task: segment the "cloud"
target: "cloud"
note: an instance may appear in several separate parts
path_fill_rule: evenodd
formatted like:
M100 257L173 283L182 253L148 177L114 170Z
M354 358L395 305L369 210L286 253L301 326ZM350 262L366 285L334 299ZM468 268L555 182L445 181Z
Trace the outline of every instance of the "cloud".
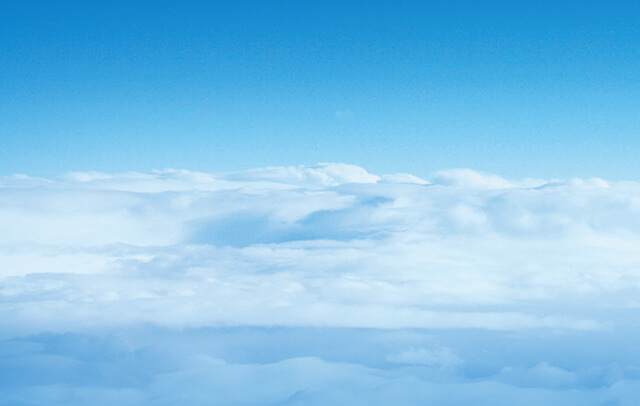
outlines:
M429 184L429 182L416 176L410 174L403 173L399 174L383 175L381 179L382 182L395 183L399 183L420 184L425 185Z
M416 364L430 366L454 367L462 363L462 360L448 348L440 348L433 350L429 350L422 348L411 348L407 350L387 356L388 362L403 364Z
M89 404L92 397L123 399L123 404L171 404L179 393L191 393L190 404L260 404L259 395L273 404L320 404L330 402L420 404L431 398L435 404L457 404L486 396L512 401L526 396L551 404L628 404L638 390L640 362L632 348L639 335L634 326L640 303L640 184L597 179L511 180L467 170L443 171L425 180L406 174L377 176L351 164L321 164L311 167L275 167L232 173L208 174L177 170L114 174L74 172L52 180L16 175L0 179L0 337L0 374L18 385L0 396L0 404L73 404ZM59 346L79 336L89 340L88 348L107 348L115 357L107 361L92 353L64 353ZM198 342L222 342L228 329L256 329L234 337L242 346L200 352ZM140 328L157 328L153 338L134 345ZM109 374L128 378L102 385ZM246 393L247 384L255 386L255 398ZM162 355L146 356L160 344ZM212 379L221 385L214 399ZM267 348L268 356L247 348ZM224 380L235 375L238 387ZM271 383L260 386L256 382L269 378ZM300 348L302 340L316 345ZM124 342L112 337L124 333Z
M383 333L375 330L293 329L245 329L214 329L173 331L136 329L101 336L72 334L39 336L1 342L4 353L0 353L0 404L87 405L91 404L162 405L184 403L196 405L247 405L342 404L383 405L395 402L412 405L426 404L451 405L470 403L485 405L539 404L564 405L631 405L637 400L640 384L638 369L618 367L597 367L567 369L542 362L532 366L524 365L530 353L505 351L500 346L514 347L523 341L529 347L535 340L494 333L487 337L494 345L486 355L482 355L483 337L456 336L452 341L468 360L462 364L453 350L442 347L432 350L416 348L395 353L389 365L380 360L387 349L396 349L409 342L426 344L448 339L443 335L406 331ZM565 355L565 364L594 362L594 344L585 343L584 337L569 337L574 348ZM492 372L490 364L496 362L496 353L501 354L499 361L511 365ZM547 352L559 343L542 339L537 346Z
M502 189L518 187L532 187L544 185L546 182L542 180L528 179L518 182L509 181L496 175L483 173L468 169L449 169L451 170L440 171L436 173L433 179L434 184L474 189L478 188L487 189Z
M380 178L376 175L370 174L364 169L354 165L334 163L322 163L312 167L306 167L302 166L294 167L272 167L222 175L223 179L255 183L262 181L271 182L275 184L283 184L294 185L308 188L319 187L334 186L347 183L376 183Z
M26 177L7 178L0 191L2 295L7 300L2 312L6 326L38 328L49 323L63 329L76 325L147 323L176 326L237 325L261 325L400 328L577 329L606 329L611 321L588 309L636 308L639 281L634 275L640 243L640 207L637 184L596 181L556 181L534 186L467 171L452 173L466 181L447 184L439 174L431 184L403 176L380 178L352 165L324 164L313 167L282 167L216 175L171 170L142 174L70 174L56 180L36 182Z

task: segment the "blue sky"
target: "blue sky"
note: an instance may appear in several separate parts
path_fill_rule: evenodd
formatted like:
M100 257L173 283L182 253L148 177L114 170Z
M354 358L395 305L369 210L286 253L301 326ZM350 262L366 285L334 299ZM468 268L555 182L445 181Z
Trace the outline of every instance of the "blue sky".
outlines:
M640 151L640 70L640 5L636 2L581 2L575 1L491 2L204 2L7 2L0 4L0 141L0 173L51 176L70 171L118 171L181 168L210 172L247 169L272 165L312 165L318 162L344 162L360 165L375 173L407 172L424 177L440 169L466 167L511 177L603 177L609 179L637 179L636 157Z

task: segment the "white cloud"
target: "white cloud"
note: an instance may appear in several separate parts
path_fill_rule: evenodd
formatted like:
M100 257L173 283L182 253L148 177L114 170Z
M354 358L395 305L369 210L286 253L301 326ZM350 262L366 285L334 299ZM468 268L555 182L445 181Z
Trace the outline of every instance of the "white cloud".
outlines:
M71 174L55 180L35 180L22 176L6 177L0 192L0 294L5 304L0 310L5 329L70 331L84 326L148 323L171 326L257 325L380 328L478 328L513 330L537 328L582 330L612 328L612 320L601 313L638 307L640 226L640 185L632 182L608 183L601 180L539 181L512 181L467 170L441 172L430 185L406 175L377 177L353 165L321 164L314 167L283 167L222 174L206 174L172 170L141 174Z
M49 180L14 175L0 180L0 340L0 404L229 404L505 404L594 405L633 405L640 390L637 317L640 309L640 183L599 180L512 181L467 170L441 173L426 181L405 174L376 176L352 165L323 164L312 167L268 168L237 173L207 174L176 170L118 174L76 173Z
M441 171L436 173L433 179L433 183L439 185L474 188L501 189L515 187L514 183L495 175L485 174L468 169L450 169L452 170Z
M425 185L429 184L429 182L416 176L409 174L403 173L398 174L383 175L381 179L382 182L395 183L401 183L418 184Z
M299 167L272 167L222 175L225 179L238 181L251 182L267 181L277 184L289 184L307 188L333 186L348 183L376 183L380 178L376 175L370 174L364 169L354 165L335 163L321 163L312 167L297 166Z

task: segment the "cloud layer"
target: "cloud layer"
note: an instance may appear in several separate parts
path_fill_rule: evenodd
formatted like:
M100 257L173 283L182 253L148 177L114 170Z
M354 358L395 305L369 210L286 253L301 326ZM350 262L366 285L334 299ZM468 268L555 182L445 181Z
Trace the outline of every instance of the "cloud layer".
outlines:
M275 167L236 173L208 174L174 170L124 174L72 173L53 180L16 175L0 179L0 332L5 349L0 369L12 377L41 365L70 372L66 379L36 379L12 385L0 404L69 404L68 399L120 399L120 404L242 404L324 404L334 402L377 404L364 394L375 394L378 404L398 403L411 404L460 404L484 396L515 400L524 392L539 404L623 404L639 392L636 360L630 342L638 336L633 326L640 302L640 183L590 179L514 181L465 169L440 172L426 180L407 174L377 176L350 164L321 164L314 167ZM174 340L161 345L148 337L126 349L118 347L116 359L107 362L94 353L63 354L49 343L96 339L102 345L124 345L114 332L132 339L142 327ZM231 349L198 350L196 344L211 336L220 341L226 329L254 329L238 335L248 347L265 345L265 331L280 329L283 333L270 344L270 360L255 355L234 362ZM357 340L370 343L371 353L355 359L328 351L325 344L296 353L284 349L309 338L304 329L313 329L341 346ZM132 372L138 378L101 387L99 375L91 382L79 382L82 373L106 362L106 367ZM157 357L171 367L157 369L140 353L156 347L175 355ZM588 357L582 365L577 354L558 337L570 337L582 350L600 352L602 358ZM193 397L182 401L162 388L186 388ZM519 342L546 349L532 358ZM474 342L478 334L488 334L496 344ZM255 399L242 389L253 382ZM143 360L134 366L123 359L134 356ZM255 383L269 377L277 381L261 386ZM597 340L619 343L615 350ZM214 400L212 382L221 385Z

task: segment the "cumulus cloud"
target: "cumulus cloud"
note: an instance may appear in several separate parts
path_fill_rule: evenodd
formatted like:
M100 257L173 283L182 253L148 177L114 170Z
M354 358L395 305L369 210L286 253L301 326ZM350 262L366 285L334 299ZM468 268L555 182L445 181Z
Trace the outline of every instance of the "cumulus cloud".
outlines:
M605 337L623 342L639 335L628 326L640 307L640 184L597 179L511 180L467 170L443 171L426 180L407 174L377 176L351 164L321 164L311 167L275 167L232 173L209 174L178 170L114 174L73 172L52 180L19 175L0 178L0 338L27 343L12 345L0 363L2 371L29 370L37 363L70 372L68 381L34 380L43 403L86 396L119 397L141 405L171 394L149 395L169 385L204 388L232 372L240 382L253 382L259 377L310 369L354 380L351 385L309 377L288 386L282 381L265 386L263 397L273 404L305 404L362 399L362 393L378 392L379 399L390 399L408 391L423 401L431 396L446 405L443 384L465 385L465 395L500 393L507 397L525 390L550 404L588 399L568 389L598 388L597 404L620 401L636 391L634 369L640 366L623 345L615 350L594 345ZM173 331L240 328L285 329L270 351L280 356L265 361L257 354L244 360L232 360L234 352L182 354L205 364L179 365L144 375L145 385L119 382L105 389L77 383L83 368L98 362L90 355L49 352L40 335L97 334L132 331L142 326L154 326L166 337ZM297 340L298 329L347 332L333 340L342 347L360 330L374 352L356 358L316 347L295 353L285 349ZM542 337L587 337L586 350L604 353L603 357L578 366L560 355L555 340L544 345L548 352L527 359L524 346L509 350L521 340L535 347ZM429 331L436 339L400 334L393 345L377 332L408 331ZM234 397L231 388L216 404L260 404L248 398ZM25 394L14 389L0 404L19 404ZM196 389L191 404L212 402L205 389ZM498 343L477 343L477 334L492 334ZM264 345L265 337L253 338L244 336L246 345ZM176 344L191 349L200 338ZM117 357L113 369L125 360Z
M526 179L518 182L510 181L496 175L483 173L469 169L452 169L437 172L433 179L433 183L436 184L474 189L480 188L487 189L499 189L519 187L532 187L544 185L546 183L544 180L530 179Z
M272 167L261 169L257 169L239 173L229 173L221 176L226 179L247 182L253 182L266 181L281 185L283 184L300 186L307 188L333 186L346 183L376 183L380 178L376 175L370 174L363 168L353 165L333 163L322 163L312 167L306 167L302 166L294 167Z
M36 328L48 319L60 327L88 323L150 322L162 325L303 325L394 328L479 328L502 329L542 328L603 329L611 322L583 309L586 303L595 308L635 308L640 221L637 184L596 181L557 181L533 186L467 171L449 173L449 178L464 178L464 182L443 182L438 174L431 184L403 176L380 178L352 165L322 164L315 167L272 168L216 175L171 170L142 174L68 174L59 179L38 181L25 177L5 178L0 191L2 294L9 299L4 319ZM124 318L121 308L130 309Z

